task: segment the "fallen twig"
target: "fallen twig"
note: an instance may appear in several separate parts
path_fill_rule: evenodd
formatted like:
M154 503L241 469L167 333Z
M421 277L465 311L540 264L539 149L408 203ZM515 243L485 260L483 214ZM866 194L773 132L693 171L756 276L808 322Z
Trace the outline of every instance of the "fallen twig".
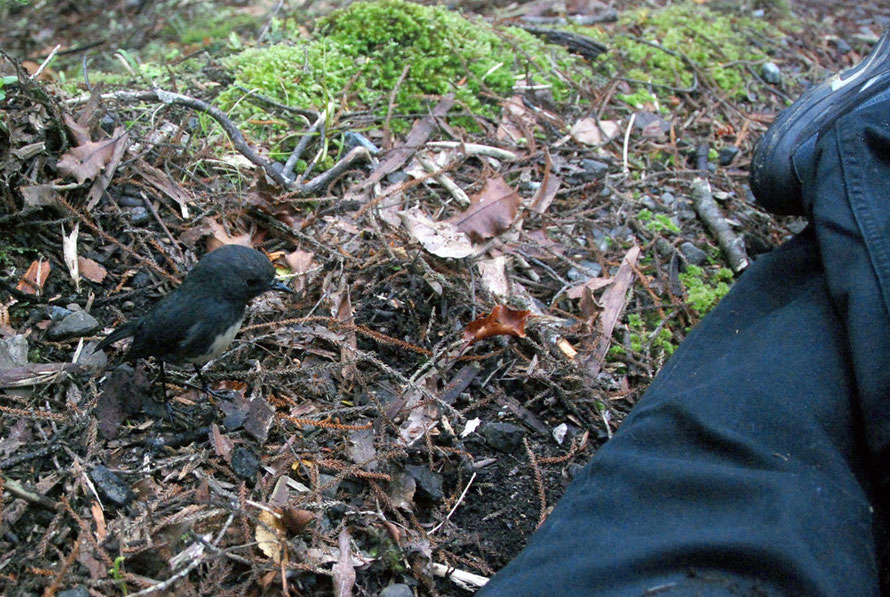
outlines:
M702 174L691 182L692 189L693 207L698 215L716 238L720 247L726 255L733 272L738 273L744 270L750 264L746 253L743 240L733 232L713 198L709 182L705 177L707 170L707 146L702 146L697 149L699 170Z
M182 105L206 113L219 123L229 137L236 149L252 163L262 168L269 178L283 188L302 194L312 194L325 187L358 160L370 160L370 154L367 149L357 147L351 151L329 170L304 184L299 178L289 179L281 165L263 157L249 145L240 131L230 119L219 109L201 100L177 93L156 89L143 91L119 91L100 95L101 99L124 101L160 101L164 103ZM90 100L88 95L66 101L69 106L78 105Z

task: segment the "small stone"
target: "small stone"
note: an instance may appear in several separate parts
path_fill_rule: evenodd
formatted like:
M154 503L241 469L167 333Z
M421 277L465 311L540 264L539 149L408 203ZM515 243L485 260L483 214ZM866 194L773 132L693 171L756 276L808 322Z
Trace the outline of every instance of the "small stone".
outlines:
M362 147L368 150L370 153L375 155L380 153L380 149L366 137L358 133L351 131L347 131L344 135L344 152L347 152L356 147Z
M609 169L609 165L601 161L590 159L583 159L581 165L584 171L582 178L589 181L596 180L605 177Z
M686 241L679 246L679 250L681 254L687 262L689 264L697 266L700 266L707 263L708 257L706 252L698 248L693 243Z
M663 206L666 211L672 211L676 209L677 205L677 199L675 195L669 192L666 192L661 195L660 199Z
M125 506L133 500L135 495L128 485L124 482L114 473L106 467L102 465L97 465L90 474L92 481L100 495L108 501L119 507Z
M651 211L656 211L659 207L657 202L650 196L647 193L646 195L642 195L639 199L640 204Z
M674 249L673 245L669 241L662 237L659 237L655 243L655 249L658 255L665 257L672 255L674 253Z
M0 340L0 370L10 369L23 366L27 364L28 344L26 336L19 334Z
M57 597L91 597L88 589L82 586L79 586L74 588L65 590L57 593Z
M117 201L120 207L125 208L131 208L140 207L144 209L144 202L140 197L131 195L122 194Z
M62 320L52 324L47 331L47 337L51 340L57 341L71 338L87 336L99 329L100 325L96 319L87 313L82 311L78 311L66 316Z
M140 225L144 224L148 222L150 218L148 211L145 207L136 207L130 208L129 212L131 223L134 225Z
M59 321L63 319L72 313L72 310L66 308L58 305L52 305L46 308L46 312L52 321Z
M386 176L387 182L391 184L400 184L404 183L410 179L410 176L403 171L399 170L391 173Z
M443 480L441 475L429 470L428 466L418 465L407 465L404 470L417 482L417 488L421 490L427 497L434 501L440 501L445 497L442 488Z
M688 208L682 208L678 210L677 216L680 221L687 221L695 219L698 216L694 210L687 207Z
M247 480L255 480L259 468L260 462L256 455L249 449L243 446L237 446L232 453L231 466L234 473L240 478Z
M781 71L777 65L771 62L767 62L762 65L761 71L761 75L766 82L775 85L781 84L782 78Z
M151 284L152 282L151 276L145 271L140 271L135 274L132 279L131 285L135 288L144 288Z
M396 583L388 586L379 593L379 597L413 597L413 593L411 589L408 585L400 583Z
M481 433L489 445L495 449L505 453L512 453L520 447L524 433L522 429L509 423L499 422L487 423L482 429Z
M730 165L734 159L740 152L739 148L735 146L731 145L720 150L718 156L718 161L720 165L725 167Z
M110 115L106 113L101 117L99 124L103 131L110 135L113 133L116 123L114 118Z
M593 277L597 277L601 275L603 268L599 263L584 260L579 262L579 266L584 269L582 270L574 267L569 269L566 275L569 280L573 282L580 282L585 281Z

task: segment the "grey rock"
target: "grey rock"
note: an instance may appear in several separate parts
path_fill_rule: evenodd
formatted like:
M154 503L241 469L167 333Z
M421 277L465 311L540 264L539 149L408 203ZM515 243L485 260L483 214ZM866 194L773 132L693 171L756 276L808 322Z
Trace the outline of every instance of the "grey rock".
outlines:
M256 455L249 449L243 446L237 446L232 453L231 466L234 473L240 478L247 480L255 480L259 468L260 462Z
M679 251L687 262L692 265L700 266L707 263L708 257L706 252L698 248L693 243L686 241L679 246Z
M379 593L379 597L414 597L412 590L408 585L400 583L395 583L386 587Z
M656 211L660 205L656 202L653 198L647 194L640 196L639 200L640 204L651 211Z
M27 338L23 335L15 335L10 337L0 340L0 370L4 370L23 366L27 364L28 347Z
M129 209L129 214L132 225L142 225L148 222L150 218L149 211L144 207L140 206L138 207L133 207Z
M696 218L697 216L696 212L692 209L688 207L678 209L677 218L681 221L688 221Z
M410 176L403 171L399 170L391 173L386 176L387 182L391 184L400 184L405 182L409 180Z
M93 483L100 495L108 501L119 507L127 506L135 497L135 495L128 485L123 481L114 473L106 467L102 465L97 465L90 474Z
M672 211L676 209L678 204L676 196L670 192L666 192L661 195L660 199L662 204L665 211Z
M655 249L658 255L665 257L669 256L673 254L675 250L673 246L669 241L662 237L659 237L655 243Z
M344 153L349 151L356 147L362 147L368 150L370 153L375 155L380 153L380 149L364 135L351 131L347 131L344 135Z
M60 321L54 323L47 329L47 337L51 340L61 340L89 335L99 329L100 325L96 319L87 313L82 311L78 311L70 314Z
M74 588L65 590L57 593L57 597L90 597L90 594L87 588L80 586Z
M718 156L718 161L721 166L729 166L733 160L740 152L739 148L735 146L731 145L720 150Z
M429 470L428 466L416 465L407 465L404 470L416 481L418 489L429 498L434 501L440 501L445 497L442 488L443 480L441 475Z
M144 202L140 197L131 195L122 194L118 199L118 203L121 207L126 208L132 208L139 207L144 209Z
M605 177L609 169L609 165L600 161L592 159L583 159L581 162L581 166L584 171L581 177L589 181L596 180Z
M584 270L579 269L574 267L569 269L566 275L569 280L575 282L585 281L591 278L601 276L603 267L598 263L585 260L578 263L580 267L584 268Z
M499 422L485 424L480 432L486 441L492 448L505 453L511 453L518 449L525 434L522 429L509 423Z
M52 321L59 321L70 315L73 311L59 305L52 305L46 308L46 312Z
M781 83L782 79L781 71L777 65L771 62L767 62L762 65L761 70L761 75L766 82L772 84L777 85Z

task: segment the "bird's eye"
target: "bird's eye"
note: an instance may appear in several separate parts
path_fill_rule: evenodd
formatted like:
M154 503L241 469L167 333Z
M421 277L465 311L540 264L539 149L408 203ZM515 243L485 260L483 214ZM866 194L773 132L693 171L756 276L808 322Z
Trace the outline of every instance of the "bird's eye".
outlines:
M258 278L248 278L246 282L247 282L248 286L255 287L260 285L262 281Z

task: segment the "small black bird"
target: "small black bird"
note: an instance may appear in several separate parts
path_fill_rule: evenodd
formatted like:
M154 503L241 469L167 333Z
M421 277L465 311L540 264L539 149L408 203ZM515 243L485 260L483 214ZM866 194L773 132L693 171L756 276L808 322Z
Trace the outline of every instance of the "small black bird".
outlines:
M154 356L161 360L161 371L164 376L164 361L176 364L192 363L205 391L210 391L200 372L200 366L222 354L228 347L241 327L247 302L267 291L276 290L293 293L288 287L275 279L275 268L263 253L241 245L225 245L205 255L189 273L179 287L159 301L147 314L121 325L99 343L94 351L101 350L126 337L134 338L126 354L127 361Z

